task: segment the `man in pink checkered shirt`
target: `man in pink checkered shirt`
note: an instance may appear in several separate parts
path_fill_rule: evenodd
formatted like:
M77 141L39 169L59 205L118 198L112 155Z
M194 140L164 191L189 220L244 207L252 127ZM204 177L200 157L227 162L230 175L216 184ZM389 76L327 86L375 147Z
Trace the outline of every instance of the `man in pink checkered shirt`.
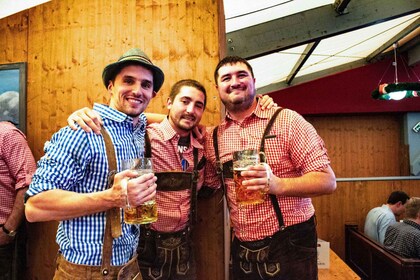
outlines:
M247 149L260 149L260 143L267 125L269 121L278 108L262 111L257 104L255 81L251 65L244 59L239 57L226 57L220 61L216 68L214 75L220 98L226 108L226 115L217 129L217 144L220 161L224 166L223 173L219 168L213 137L207 137L205 147L207 160L204 186L216 188L221 184L218 174L223 174L223 183L227 199L234 236L231 248L234 279L279 279L306 280L317 279L317 242L315 212L310 197L333 193L336 187L335 175L330 166L330 160L323 142L312 125L305 121L303 117L291 110L283 109L279 114L265 139L265 154L273 175L268 178L265 165L257 165L241 173L247 179L242 183L255 190L260 189L266 193L265 200L262 204L238 206L231 172L229 172L227 163L232 160L232 152ZM274 208L278 204L278 211Z

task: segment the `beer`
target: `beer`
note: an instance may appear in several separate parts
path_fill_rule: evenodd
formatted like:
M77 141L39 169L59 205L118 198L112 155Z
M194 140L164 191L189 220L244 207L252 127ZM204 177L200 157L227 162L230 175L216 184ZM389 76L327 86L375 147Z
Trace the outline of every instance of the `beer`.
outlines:
M124 210L124 219L125 223L132 224L145 224L152 223L156 221L158 216L157 211L157 205L155 201L151 200L135 208L136 207L126 207Z
M242 186L242 181L246 179L241 175L242 170L243 171L247 169L245 168L234 168L234 179L237 203L240 205L247 205L258 204L264 202L264 200L265 194L259 190L247 190L246 186Z
M265 194L260 190L249 190L244 186L242 185L242 181L247 179L241 176L241 172L246 170L249 166L253 166L259 164L259 152L256 150L244 150L242 151L237 151L233 152L233 162L234 180L236 195L236 200L239 205L247 205L258 204L264 202Z
M157 205L155 200L151 200L144 203L136 207L128 206L124 209L124 219L125 223L130 224L146 224L151 223L157 221L158 216L157 209ZM139 176L150 173L153 173L152 164L152 158L140 158L138 159L133 159L123 160L122 165L123 169L131 169L136 171Z

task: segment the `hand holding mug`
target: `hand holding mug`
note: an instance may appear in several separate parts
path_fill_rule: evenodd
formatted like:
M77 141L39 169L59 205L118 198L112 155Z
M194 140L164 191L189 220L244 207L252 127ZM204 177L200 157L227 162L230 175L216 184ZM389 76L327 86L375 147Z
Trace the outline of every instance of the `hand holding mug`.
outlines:
M248 167L248 169L242 172L242 176L250 179L243 180L243 185L249 190L259 190L264 193L270 193L270 190L273 173L270 167L267 163L261 163L256 165Z
M131 224L145 224L155 222L157 219L157 207L156 202L154 199L156 192L156 181L157 179L154 175L153 171L152 158L140 158L136 159L130 159L122 161L122 168L132 170L133 177L127 179L127 183L126 187L127 193L127 204L124 210L124 222Z
M239 205L243 205L258 204L264 202L266 193L269 189L271 174L271 170L268 164L264 163L260 163L260 155L258 150L245 150L241 151L237 151L233 153L233 163L234 179L236 195L236 199ZM247 187L251 185L253 187Z

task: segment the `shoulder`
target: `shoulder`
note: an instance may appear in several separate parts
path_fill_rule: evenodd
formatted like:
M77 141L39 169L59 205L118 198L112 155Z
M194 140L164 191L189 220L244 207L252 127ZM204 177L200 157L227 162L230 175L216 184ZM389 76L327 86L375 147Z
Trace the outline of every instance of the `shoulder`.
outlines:
M45 147L46 150L52 149L53 150L66 150L70 151L72 150L76 151L81 152L86 149L87 146L96 146L99 139L102 139L102 135L98 135L94 133L90 133L86 132L81 129L73 130L67 126L60 129L60 130L53 134L50 140L46 142Z
M26 140L26 136L24 135L22 131L21 131L11 123L7 122L0 122L0 149L2 153L6 153L7 155L11 150L11 148L15 148L14 151L25 149L29 148Z
M153 123L148 125L146 131L150 139L150 140L155 139L163 139L164 137L164 128L162 124L163 123Z
M21 137L26 138L22 131L17 128L16 126L9 122L1 121L0 124L0 136L2 137L6 136L15 135Z

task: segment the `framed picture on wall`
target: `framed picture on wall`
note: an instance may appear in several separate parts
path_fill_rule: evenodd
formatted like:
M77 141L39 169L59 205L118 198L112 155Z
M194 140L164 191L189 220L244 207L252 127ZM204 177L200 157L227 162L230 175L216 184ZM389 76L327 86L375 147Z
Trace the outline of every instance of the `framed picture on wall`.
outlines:
M10 64L0 64L0 121L9 121L15 124L22 132L26 134L26 63L14 63Z

